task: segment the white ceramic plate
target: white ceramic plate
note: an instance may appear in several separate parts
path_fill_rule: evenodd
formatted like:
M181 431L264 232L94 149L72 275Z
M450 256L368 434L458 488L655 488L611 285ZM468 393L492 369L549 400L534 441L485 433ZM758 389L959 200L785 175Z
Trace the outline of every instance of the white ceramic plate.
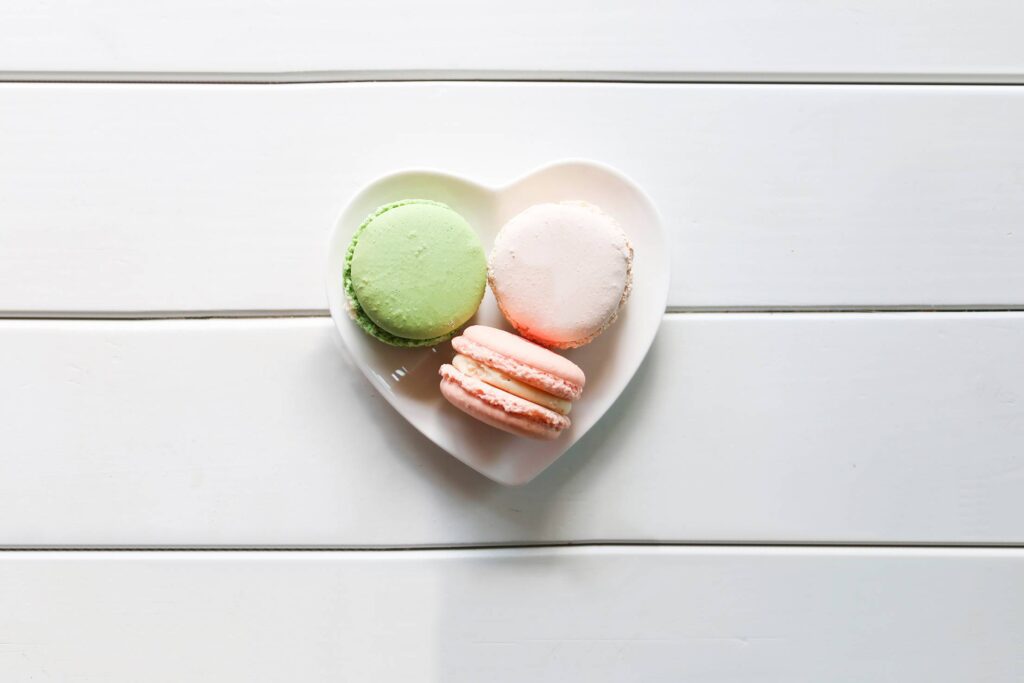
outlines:
M564 161L545 166L504 187L490 188L450 174L429 170L406 170L382 177L358 192L341 215L330 240L327 286L331 316L354 360L391 405L427 437L466 464L499 483L514 485L529 482L577 442L602 416L626 387L649 349L665 312L669 283L668 243L658 213L649 198L631 180L608 166L586 161ZM633 292L616 323L591 344L564 354L583 368L587 379L583 397L575 403L571 415L572 425L555 441L542 441L513 436L473 420L446 402L439 392L438 367L454 356L448 341L434 348L404 349L390 347L365 334L349 317L342 282L345 253L355 229L379 206L409 197L442 201L466 218L478 233L487 252L503 223L535 203L582 200L599 206L619 221L635 249ZM489 289L472 323L509 329Z

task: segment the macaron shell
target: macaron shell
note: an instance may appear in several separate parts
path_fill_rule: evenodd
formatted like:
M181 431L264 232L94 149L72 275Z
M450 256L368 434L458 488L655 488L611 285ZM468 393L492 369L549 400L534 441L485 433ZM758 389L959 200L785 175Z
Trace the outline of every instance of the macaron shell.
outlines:
M424 345L415 342L436 343L449 337L476 312L484 293L486 278L486 263L482 246L476 233L462 217L444 204L427 200L406 200L381 207L365 221L356 232L349 247L343 276L351 310L362 328L391 344L390 337L407 342L398 345Z
M583 202L536 204L510 220L499 232L489 258L488 279L502 313L522 336L548 347L573 348L589 343L611 325L628 299L632 288L632 247L617 221L597 207Z
M452 339L452 346L457 353L467 356L482 364L495 369L517 380L540 389L557 397L572 401L580 397L583 389L578 385L570 383L560 377L544 371L505 355L499 353L462 335Z
M487 384L478 379L462 373L452 365L446 364L441 366L439 372L443 379L456 381L466 390L490 404L506 412L523 416L555 428L562 429L570 426L571 422L569 418L546 408Z
M449 402L464 412L490 425L518 435L549 439L556 437L571 424L569 418L496 388L463 373L454 367L446 364L441 366L441 392Z
M467 327L463 332L463 336L500 354L560 378L571 384L582 388L585 383L585 375L582 369L570 360L541 346L516 335L496 328L478 325Z
M484 423L512 434L519 436L549 440L557 438L561 431L547 427L518 416L510 415L486 403L468 392L457 383L449 381L443 381L440 388L443 396L454 406L474 418Z
M358 307L353 298L346 298L346 309L353 322L368 335L384 343L394 347L409 348L435 346L450 339L456 334L457 330L435 338L422 340L407 339L395 336L379 327Z

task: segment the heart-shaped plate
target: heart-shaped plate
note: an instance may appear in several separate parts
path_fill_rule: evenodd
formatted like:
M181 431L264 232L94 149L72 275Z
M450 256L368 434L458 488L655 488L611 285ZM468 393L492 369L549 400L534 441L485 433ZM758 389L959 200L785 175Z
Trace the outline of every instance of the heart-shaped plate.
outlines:
M359 191L343 211L330 239L327 288L331 315L342 338L358 366L394 408L428 438L473 469L502 484L517 485L532 480L572 446L601 418L627 385L649 349L665 312L669 283L669 247L658 212L643 191L627 177L607 166L587 161L564 161L545 166L503 187L490 188L451 174L429 170L407 170L384 176ZM632 295L615 323L593 343L564 353L584 370L587 379L582 398L573 404L570 427L555 440L545 441L514 436L482 424L448 404L439 392L439 367L454 355L449 342L430 348L394 348L368 336L350 319L342 281L345 253L355 230L378 206L410 197L444 202L464 217L477 231L488 254L497 233L508 220L535 203L581 200L597 205L618 220L634 246L633 285ZM472 323L511 330L489 288Z

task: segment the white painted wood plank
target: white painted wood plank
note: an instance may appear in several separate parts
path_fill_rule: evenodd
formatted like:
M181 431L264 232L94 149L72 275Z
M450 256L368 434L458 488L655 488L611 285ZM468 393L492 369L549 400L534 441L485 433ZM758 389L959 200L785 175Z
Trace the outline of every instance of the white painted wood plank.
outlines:
M1019 82L1024 74L1024 49L1019 38L1024 8L1012 0L946 0L925 5L909 0L874 0L856 3L809 3L798 0L689 0L685 2L578 0L549 3L538 0L481 4L463 0L358 2L311 0L283 3L186 0L134 3L127 0L6 1L0 11L0 75L7 78L321 79L325 78L500 77L671 79L979 80Z
M633 383L599 425L540 478L522 488L503 488L481 477L432 445L402 420L346 360L329 319L100 322L0 322L0 416L0 545L400 545L605 540L915 543L1024 543L1024 323L1024 314L709 314L668 316L651 353Z
M836 682L895 681L902 683L1017 683L1024 660L1024 550L874 550L639 548L567 549L322 553L11 553L0 554L0 675L5 681L72 680L90 683L213 681L220 683L279 681L626 681Z
M431 84L281 86L5 85L0 93L0 312L35 312L325 309L324 270L327 235L351 194L379 175L409 166L435 166L498 185L559 157L590 157L618 167L650 191L672 233L673 306L1024 305L1024 134L1024 89L1000 87Z

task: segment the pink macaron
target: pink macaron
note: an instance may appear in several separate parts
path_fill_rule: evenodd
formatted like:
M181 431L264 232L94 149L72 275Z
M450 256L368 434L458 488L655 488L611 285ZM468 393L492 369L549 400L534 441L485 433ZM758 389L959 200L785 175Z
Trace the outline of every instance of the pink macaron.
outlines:
M577 201L533 205L513 218L498 233L489 258L488 280L501 311L520 335L546 347L564 349L579 347L592 341L613 324L631 294L634 252L631 243L615 218L594 205Z
M464 412L489 425L517 435L552 440L572 424L568 416L573 401L580 397L585 381L584 372L568 359L513 334L486 326L472 326L451 341L456 354L451 363L440 366L441 392L449 402Z

